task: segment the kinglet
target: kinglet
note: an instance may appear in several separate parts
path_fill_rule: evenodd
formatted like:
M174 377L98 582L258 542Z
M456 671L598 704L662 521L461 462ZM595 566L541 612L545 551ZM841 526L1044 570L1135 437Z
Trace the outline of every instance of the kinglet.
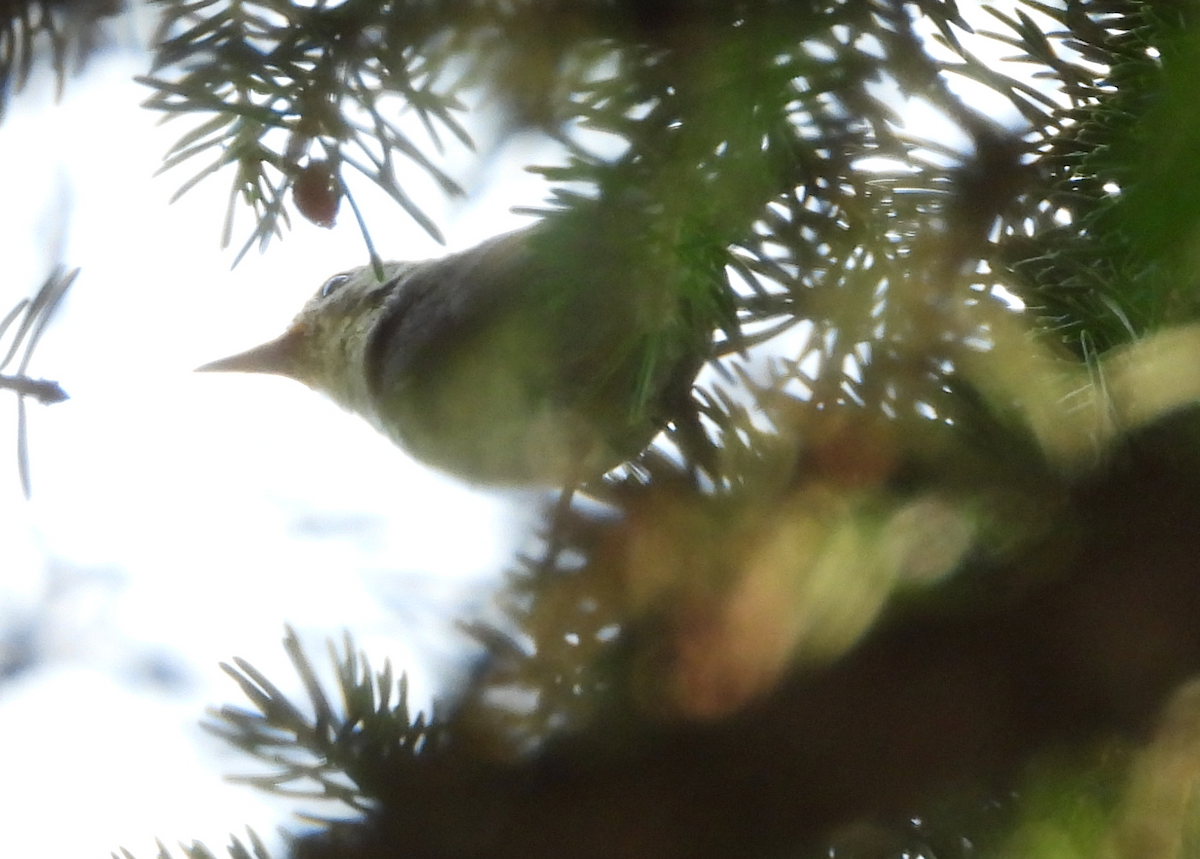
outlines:
M708 351L710 334L685 325L665 276L638 249L612 251L613 243L579 230L572 237L538 226L494 238L470 250L430 261L384 263L382 281L368 265L329 278L281 337L249 350L202 366L198 370L280 374L296 379L366 419L417 460L477 484L568 486L598 476L638 454L690 399L691 384Z

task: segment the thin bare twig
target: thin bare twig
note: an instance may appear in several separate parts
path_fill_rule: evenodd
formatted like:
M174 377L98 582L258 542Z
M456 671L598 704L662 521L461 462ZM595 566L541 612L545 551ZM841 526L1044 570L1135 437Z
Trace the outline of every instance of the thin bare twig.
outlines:
M46 280L33 298L20 300L0 322L0 338L4 337L19 317L20 322L0 364L1 371L21 352L21 358L15 375L0 375L0 388L14 391L17 395L17 449L18 469L25 498L30 498L31 490L25 398L30 396L45 406L66 400L68 396L57 381L30 378L26 373L33 353L49 320L79 273L79 268L68 272L58 267Z

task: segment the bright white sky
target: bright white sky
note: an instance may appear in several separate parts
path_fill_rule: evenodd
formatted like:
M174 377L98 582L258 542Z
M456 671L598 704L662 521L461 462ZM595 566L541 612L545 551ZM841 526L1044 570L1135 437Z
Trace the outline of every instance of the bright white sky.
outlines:
M223 782L221 774L245 769L241 759L195 728L205 706L243 702L239 691L216 666L241 655L285 688L293 676L279 645L285 622L294 625L322 664L324 639L349 629L373 658L409 670L418 706L453 672L465 645L451 633L453 620L481 611L495 575L528 533L536 495L485 496L423 470L357 420L296 383L269 377L193 374L192 367L275 336L328 275L365 261L363 244L348 206L332 232L299 221L284 239L230 271L233 253L217 247L228 184L220 178L202 184L172 207L166 201L194 165L151 179L164 151L187 127L182 120L162 127L138 105L148 92L131 81L148 63L130 49L101 54L56 106L45 78L14 100L0 130L4 204L0 209L0 314L34 291L56 261L83 270L34 357L30 374L59 381L72 399L48 408L29 402L33 500L23 500L15 467L15 397L0 390L0 649L26 631L39 665L0 683L0 720L5 776L0 782L0 855L98 858L123 845L141 859L155 855L153 843L202 840L216 850L248 823L268 837L292 808ZM474 181L472 200L452 204L427 194L427 209L457 249L520 224L509 207L543 202L543 187L517 166L535 156L519 138ZM418 259L445 252L363 181L358 194L383 257ZM459 151L449 155L450 172L470 181L474 157Z

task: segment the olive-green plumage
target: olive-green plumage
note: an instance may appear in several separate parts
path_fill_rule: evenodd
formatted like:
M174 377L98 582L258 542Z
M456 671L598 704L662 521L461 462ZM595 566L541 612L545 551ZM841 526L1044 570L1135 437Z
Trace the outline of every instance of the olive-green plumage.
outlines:
M385 264L382 282L369 265L332 277L312 298L282 337L243 353L203 366L201 370L275 373L297 379L363 417L418 460L472 482L503 485L564 485L595 477L638 454L668 421L680 419L694 377L708 350L707 334L685 325L668 275L637 253L617 253L599 236L576 233L570 238L536 227L496 237L470 250L426 262Z

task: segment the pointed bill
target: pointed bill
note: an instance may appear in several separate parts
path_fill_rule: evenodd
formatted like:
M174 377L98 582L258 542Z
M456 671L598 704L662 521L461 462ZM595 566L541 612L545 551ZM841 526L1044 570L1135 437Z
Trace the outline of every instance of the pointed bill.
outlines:
M210 362L196 368L195 372L226 372L259 373L294 376L300 338L298 330L293 328L278 338L240 353Z

